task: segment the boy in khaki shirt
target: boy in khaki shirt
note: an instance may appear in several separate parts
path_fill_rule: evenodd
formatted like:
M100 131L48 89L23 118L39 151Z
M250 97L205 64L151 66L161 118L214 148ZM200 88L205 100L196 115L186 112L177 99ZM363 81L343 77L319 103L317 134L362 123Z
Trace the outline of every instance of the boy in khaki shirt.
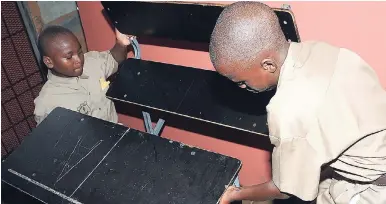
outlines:
M272 180L266 183L238 188L230 186L222 197L220 204L227 204L236 200L247 200L262 201L276 199L286 199L293 195L305 201L315 200L318 204L375 204L386 203L386 92L382 87L374 71L361 57L349 50L332 46L321 42L288 43L281 29L276 14L267 6L257 2L239 2L226 7L219 17L211 37L210 52L211 61L218 72L236 83L242 88L257 93L277 88L276 92L267 107L269 132L271 142L275 147L272 154ZM332 168L332 174L320 184L322 171L326 167Z
M114 104L113 102L106 98L105 94L110 83L106 79L118 70L118 64L127 59L127 47L130 43L129 36L122 34L117 30L115 30L116 38L116 43L111 50L102 52L92 51L83 53L79 42L75 35L69 30L60 26L50 26L43 30L39 37L39 48L42 55L44 64L48 67L47 81L43 87L35 101L35 119L38 125L55 107L62 107L108 121L116 123L118 119Z

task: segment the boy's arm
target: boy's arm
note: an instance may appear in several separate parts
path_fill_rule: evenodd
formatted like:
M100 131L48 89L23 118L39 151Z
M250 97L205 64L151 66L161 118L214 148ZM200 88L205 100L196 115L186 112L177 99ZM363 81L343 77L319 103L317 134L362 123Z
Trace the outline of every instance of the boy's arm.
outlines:
M127 57L128 51L127 46L131 44L130 39L131 36L120 33L116 28L115 30L116 38L116 42L114 46L110 51L113 57L118 63L119 64L124 61Z
M127 57L128 51L127 46L131 44L130 39L130 38L134 36L131 36L120 33L116 28L115 30L116 38L116 42L114 46L114 47L107 51L101 52L90 52L89 51L88 56L98 60L101 64L101 68L105 74L106 79L107 78L113 74L118 70L118 65L128 58Z
M286 199L290 197L286 194L281 193L280 191L273 182L272 179L271 181L261 184L252 186L244 187L239 188L232 186L229 187L224 194L221 199L220 204L229 204L234 201L243 200L259 201L263 201L277 199Z

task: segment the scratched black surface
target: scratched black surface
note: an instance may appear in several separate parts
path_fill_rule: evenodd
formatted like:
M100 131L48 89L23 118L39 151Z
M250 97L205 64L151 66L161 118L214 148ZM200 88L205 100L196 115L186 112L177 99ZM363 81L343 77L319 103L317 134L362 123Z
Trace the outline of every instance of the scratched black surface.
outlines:
M239 160L197 149L182 146L178 143L137 131L132 129L128 131L125 127L90 117L61 108L57 108L25 139L21 146L8 157L2 164L2 181L22 189L37 198L48 203L69 203L60 197L48 191L9 172L11 169L82 203L216 203L223 190L224 185L229 184L237 173L241 165ZM100 163L101 159L109 152L108 156Z
M129 203L179 203L183 204L212 203L216 203L224 189L224 185L228 185L230 181L237 171L240 165L239 161L220 155L185 146L178 143L171 143L165 139L159 139L154 136L134 130L130 130L115 149L114 149L90 178L77 192L76 197L89 203L120 203L123 199Z
M180 66L133 59L129 59L124 61L108 91L107 96L113 99L134 103L183 115L188 117L192 117L230 127L244 130L256 133L267 133L268 129L266 125L266 106L273 95L274 91L259 94L255 94L239 88L235 84L221 76L216 72Z
M91 170L100 160L127 129L122 126L116 125L60 108L53 110L53 112L25 139L20 147L3 162L2 169L2 173L10 174L7 169L12 169L28 177L51 187L64 194L70 194L76 189L79 184L81 179L85 178ZM28 184L26 187L31 193L50 203L54 203L58 201L59 197L53 194L47 193L34 185ZM86 157L61 179L60 178L83 157ZM29 183L16 178L17 183L23 185ZM97 147L92 152L91 150L93 146ZM91 151L90 155L86 156L89 151Z
M113 1L103 1L102 4L110 20L121 32L141 37L142 36L153 37L176 40L204 43L209 43L210 36L212 32L218 17L225 7L218 5L212 5L196 3L156 2ZM280 25L287 39L296 42L300 41L293 15L290 11L281 9L273 9L278 17Z
M131 59L131 60L125 61L114 81L110 87L107 94L108 96L126 101L127 100L141 104L143 104L165 110L176 111L184 97L186 92L200 73L193 69L187 69L182 72L176 72L175 66L147 61Z
M235 129L239 129L254 133L267 133L265 108L274 92L258 94L252 94L240 89L230 82L212 72L191 68L144 61L140 62L129 58L122 64L122 68L108 91L108 96L119 100L183 115L215 123ZM127 2L103 1L104 13L109 22L123 33L138 36L139 43L149 43L149 38L156 38L160 41L175 41L174 46L183 41L202 45L208 51L208 45L211 34L218 17L223 9L224 5L193 3L163 2ZM287 39L296 42L300 41L294 17L290 10L274 9L282 29Z

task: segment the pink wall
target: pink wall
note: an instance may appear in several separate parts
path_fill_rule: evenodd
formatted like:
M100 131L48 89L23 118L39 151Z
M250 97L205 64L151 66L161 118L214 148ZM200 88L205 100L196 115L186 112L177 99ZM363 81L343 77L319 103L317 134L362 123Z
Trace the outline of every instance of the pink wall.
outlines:
M348 48L356 52L360 55L375 69L379 76L384 87L386 87L386 67L384 63L386 43L386 30L384 21L386 18L386 2L264 2L273 7L280 7L284 3L290 4L295 15L300 35L302 41L313 40L318 40L327 42L342 47ZM238 158L243 161L243 167L241 173L241 182L245 185L263 182L270 178L269 152L224 141L176 129L177 128L166 127L162 136L192 145ZM84 2L78 2L79 10L89 50L103 50L110 49L114 43L114 37L113 32L104 18L101 12L103 8L100 2ZM149 45L141 45L143 59L148 60L193 67L205 69L213 69L208 56L208 53L204 52ZM121 122L136 129L144 130L143 123L141 119L120 115ZM231 2L220 2L228 5Z

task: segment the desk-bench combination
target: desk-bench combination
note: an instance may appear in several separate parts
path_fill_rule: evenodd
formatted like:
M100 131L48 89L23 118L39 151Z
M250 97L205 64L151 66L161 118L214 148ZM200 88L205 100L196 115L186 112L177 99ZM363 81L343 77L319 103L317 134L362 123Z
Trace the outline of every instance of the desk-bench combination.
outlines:
M152 127L149 113L143 112L147 133L101 120L62 108L56 108L23 142L21 146L2 162L2 190L4 200L8 203L88 203L92 204L145 203L206 204L218 202L227 185L237 182L237 177L242 164L240 160L166 139L162 137L162 126L169 121L163 117L156 127ZM241 89L215 72L211 71L137 59L128 59L121 64L120 71L115 75L106 96L123 107L129 105L192 120L202 124L208 128L219 126L234 131L246 132L258 136L268 135L265 107L274 93L252 94ZM112 24L123 33L137 36L138 41L147 38L168 39L176 42L187 41L207 46L215 22L224 7L217 5L205 5L186 3L140 2L102 2L104 10ZM292 13L287 9L275 9L287 39L293 41L299 41L296 25Z

